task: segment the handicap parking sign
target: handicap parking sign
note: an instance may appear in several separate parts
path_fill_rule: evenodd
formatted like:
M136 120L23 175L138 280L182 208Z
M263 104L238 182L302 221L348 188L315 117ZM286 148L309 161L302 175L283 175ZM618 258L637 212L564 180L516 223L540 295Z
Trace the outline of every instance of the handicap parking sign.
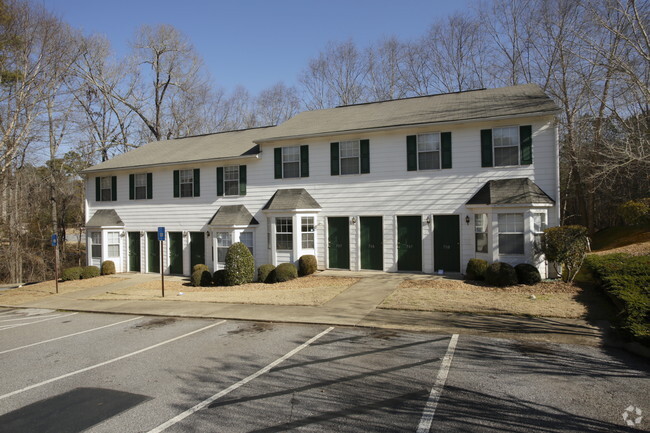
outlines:
M158 227L158 240L161 241L165 241L165 227Z

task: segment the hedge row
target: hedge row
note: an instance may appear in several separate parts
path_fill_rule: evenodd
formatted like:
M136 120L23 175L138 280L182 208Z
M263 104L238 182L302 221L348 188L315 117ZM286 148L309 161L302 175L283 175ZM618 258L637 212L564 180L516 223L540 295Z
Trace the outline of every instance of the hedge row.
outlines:
M86 279L96 277L100 275L100 269L96 266L86 266L84 267L75 267L67 268L62 271L61 278L62 281L69 281L73 280Z
M525 263L519 264L514 267L509 264L502 262L495 262L489 265L486 260L476 259L470 259L467 266L465 276L466 280L484 280L490 284L503 287L519 284L533 285L541 281L541 275L535 266Z
M608 255L590 255L586 260L586 264L598 284L612 299L619 310L619 325L624 334L650 346L650 256L631 256L627 254L610 254Z

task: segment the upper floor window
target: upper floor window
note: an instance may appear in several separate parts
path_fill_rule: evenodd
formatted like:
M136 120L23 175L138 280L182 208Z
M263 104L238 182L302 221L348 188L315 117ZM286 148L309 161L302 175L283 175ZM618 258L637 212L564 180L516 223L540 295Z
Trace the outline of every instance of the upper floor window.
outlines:
M524 254L524 219L522 213L507 213L498 215L499 250L500 255L514 254L519 255Z
M96 177L96 201L117 201L117 180L116 176L106 176L104 177Z
M369 140L356 140L354 141L346 141L331 143L330 147L331 153L331 175L344 175L366 173L370 173Z
M152 173L141 173L137 174L129 174L129 199L131 200L152 199Z
M217 167L217 196L237 196L246 195L246 165L234 165L236 166Z
M200 169L185 169L183 170L174 170L173 174L174 178L174 197L200 197Z
M418 166L418 170L436 169L440 168L440 134L421 134L417 136Z
M340 143L340 172L342 175L353 174L360 174L360 150L359 141L345 141Z
M309 177L309 149L308 145L302 145L298 146L280 147L274 149L275 179L289 178L300 178Z
M532 129L531 124L517 127L501 127L490 129L481 130L481 167L487 167L511 166L532 164Z
M452 168L452 159L451 132L444 132L440 133L430 133L406 136L407 146L407 171L442 169L447 169Z
M501 128L493 128L493 141L494 163L495 166L504 166L519 165L519 139L518 128L514 127L505 127Z

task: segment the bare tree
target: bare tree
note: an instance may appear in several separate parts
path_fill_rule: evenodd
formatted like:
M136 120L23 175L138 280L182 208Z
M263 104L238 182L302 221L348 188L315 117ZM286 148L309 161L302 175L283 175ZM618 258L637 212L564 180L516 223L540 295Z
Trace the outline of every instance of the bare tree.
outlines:
M256 124L260 126L276 125L288 119L298 113L300 106L300 101L295 87L287 87L284 83L280 82L267 89L262 91L255 100L255 114Z
M381 41L367 50L366 55L366 61L368 70L367 77L368 99L376 101L398 99L407 96L407 88L405 84L402 71L405 53L405 47L394 36Z

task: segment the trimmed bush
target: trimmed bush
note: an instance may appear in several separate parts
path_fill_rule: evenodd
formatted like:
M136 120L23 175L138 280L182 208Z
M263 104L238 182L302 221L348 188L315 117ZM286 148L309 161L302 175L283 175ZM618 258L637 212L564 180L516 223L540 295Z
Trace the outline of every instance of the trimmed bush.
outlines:
M541 276L537 268L530 264L526 263L522 263L515 266L515 270L519 284L533 285L541 282Z
M249 249L242 242L236 242L229 247L225 259L225 285L230 286L245 284L253 281L255 276L255 266L254 259Z
M586 264L600 286L612 299L619 310L618 319L619 328L626 336L637 340L646 345L650 345L650 256L632 256L625 254L611 254L607 255L590 255L586 260Z
M589 239L587 236L587 228L579 225L570 225L568 226L553 227L544 230L541 249L545 256L546 260L551 261L558 272L557 264L561 265L561 277L564 282L572 282L579 271L589 249Z
M485 273L485 281L489 284L502 287L516 285L518 281L516 272L513 266L507 263L501 262L495 262L489 265Z
M304 255L299 258L298 275L302 277L313 274L317 269L317 258L313 255Z
M219 270L215 271L212 277L212 283L216 286L225 286L225 270L221 269L223 270Z
M485 280L485 273L488 267L488 262L484 260L474 258L469 260L466 270L465 277L466 280Z
M104 275L108 275L115 274L116 272L115 264L113 261L107 260L102 263L101 268L101 274Z
M274 272L272 272L273 278L272 276L273 282L283 282L291 280L297 278L298 274L296 266L291 263L282 263L276 268Z
M208 270L204 270L200 268L192 273L191 278L191 284L196 287L203 287L210 286L212 282L212 274Z
M272 283L272 282L269 277L273 272L275 270L275 266L271 264L263 264L265 265L261 265L258 269L258 281L264 283Z
M207 271L209 272L209 269L207 265L203 264L197 264L192 267L192 274L198 270Z
M624 221L626 225L630 226L650 222L650 198L647 198L639 200L631 200L626 202L618 207L617 211Z
M61 274L61 280L64 281L78 280L81 279L81 275L83 268L79 267L73 267L65 269L64 269Z
M86 266L82 268L80 275L80 279L85 279L92 278L100 276L100 271L99 267L95 266Z

